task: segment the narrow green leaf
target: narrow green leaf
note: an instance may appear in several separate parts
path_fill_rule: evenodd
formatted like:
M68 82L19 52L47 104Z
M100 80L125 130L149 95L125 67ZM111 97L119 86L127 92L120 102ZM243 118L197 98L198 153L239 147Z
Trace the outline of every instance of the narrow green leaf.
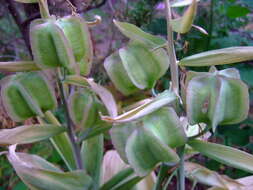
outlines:
M193 140L188 142L189 145L194 149L206 156L217 161L230 166L236 168L252 173L253 173L253 155L250 154L234 148L218 144L206 142L198 140Z
M140 127L132 133L127 142L126 147L126 152L127 158L130 164L134 169L137 175L141 176L145 176L151 172L155 167L158 164L162 162L167 162L172 164L176 164L179 160L179 158L177 154L170 148L164 144L151 133L147 129Z
M71 172L63 172L45 160L37 156L33 156L28 154L22 153L15 153L15 146L11 146L9 150L9 154L7 155L8 159L14 168L17 174L28 187L32 190L68 190L72 189L77 190L87 190L90 186L91 182L91 178L84 171L80 170L75 171Z
M93 180L92 190L93 189L98 189L99 186L101 182L101 174L102 170L101 168L103 156L103 139L104 141L103 135L99 135L83 142L82 145L81 150L81 154L83 162L84 167L87 173Z
M182 59L179 63L180 66L189 66L198 67L203 66L220 65L229 64L253 60L253 46L243 46L239 47L233 47L209 51L193 55Z
M150 48L153 48L162 47L166 45L166 40L162 38L155 36L145 32L136 26L132 24L124 22L121 22L114 20L114 23L117 27L124 35L132 40L137 41L144 44Z
M100 189L101 190L110 190L115 186L121 182L123 181L130 176L134 174L134 170L131 168L126 168L115 175L112 177L114 178L112 178L104 184L103 185Z
M54 147L61 157L70 171L75 170L76 168L76 164L74 156L74 152L69 137L65 131L64 133L63 133L56 135L50 139L50 140ZM59 126L61 125L59 122L50 111L47 111L45 114L45 119L46 119L48 123ZM39 117L39 121L41 124L45 124L45 121L40 118Z
M0 145L4 145L21 144L26 144L31 143L50 138L51 137L61 133L65 131L65 128L60 126L52 125L29 125L25 126L20 126L15 128L9 129L4 129L0 130Z
M172 25L172 29L176 32L181 33L183 34L188 32L191 28L196 14L197 8L197 2L196 0L192 0L192 2L191 4L186 11L185 11L183 16L179 18L172 20L171 25Z
M123 183L117 186L112 188L111 190L127 190L131 189L144 178L142 177L137 176L133 177L124 181Z
M153 99L152 99L149 101L123 114L116 117L102 116L102 119L108 122L119 123L124 123L138 119L153 112L166 105L173 103L177 98L177 97L172 91L166 90Z
M18 61L16 62L0 62L0 71L9 72L18 72L31 71L40 70L40 68L34 63L36 62L30 61Z

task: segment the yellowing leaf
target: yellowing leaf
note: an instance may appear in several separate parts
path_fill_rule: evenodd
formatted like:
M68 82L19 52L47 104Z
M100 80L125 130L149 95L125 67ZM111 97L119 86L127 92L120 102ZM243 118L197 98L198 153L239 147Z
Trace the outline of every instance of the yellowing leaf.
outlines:
M26 144L35 142L49 138L65 131L65 128L60 126L52 125L29 125L25 126L20 126L15 128L9 129L4 129L0 130L0 145L4 145L21 144Z
M104 116L102 116L102 119L108 122L117 123L124 123L138 119L153 112L166 105L170 104L176 100L177 98L177 96L171 91L167 90L160 94L158 96L151 100L123 114L116 117Z
M0 62L0 71L9 72L18 72L31 71L40 70L39 66L38 68L37 65L32 61L18 61L16 62Z
M204 155L210 158L227 165L236 168L252 173L253 173L253 155L250 154L234 148L218 144L206 142L198 140L193 140L188 142L188 143L191 147L199 152Z
M16 2L25 3L38 3L38 0L15 0Z
M180 7L187 6L191 4L193 0L175 0L171 2L171 7ZM200 0L197 0L198 3Z
M196 14L197 8L197 2L196 0L192 0L192 2L191 4L185 12L183 16L179 18L172 20L171 25L172 25L172 29L176 32L181 33L183 34L188 32L191 28Z
M197 54L184 58L183 59L179 61L179 65L182 66L189 66L198 67L203 66L220 65L229 64L253 60L253 46L241 46L237 47L234 47L226 48L215 50L213 50Z

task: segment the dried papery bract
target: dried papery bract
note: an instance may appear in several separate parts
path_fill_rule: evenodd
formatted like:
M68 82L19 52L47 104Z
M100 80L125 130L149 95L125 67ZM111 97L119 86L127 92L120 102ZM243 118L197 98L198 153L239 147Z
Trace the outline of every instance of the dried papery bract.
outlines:
M49 82L44 75L38 72L30 72L26 73L21 73L16 75L12 75L7 78L2 82L2 86L1 95L3 99L3 104L9 116L15 121L23 121L31 117L36 116L42 116L46 111L55 109L57 104L55 94L53 89Z

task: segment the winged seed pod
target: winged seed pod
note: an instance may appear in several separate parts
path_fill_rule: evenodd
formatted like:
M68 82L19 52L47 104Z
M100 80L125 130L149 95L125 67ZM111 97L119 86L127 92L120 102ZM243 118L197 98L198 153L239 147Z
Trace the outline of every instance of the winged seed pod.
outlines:
M113 127L110 132L113 144L116 149L123 160L131 165L137 173L137 174L141 176L146 175L153 170L156 165L161 162L166 162L175 163L178 161L178 157L171 148L173 148L184 145L187 140L186 135L178 117L175 112L172 108L162 108L134 122L118 125Z
M68 99L68 107L70 114L71 118L75 124L76 125L81 128L85 129L97 126L99 122L103 122L100 119L99 112L103 112L105 110L101 103L96 96L90 89L86 88L84 89L79 89L79 90L72 93L70 95Z
M31 46L34 57L35 62L41 69L59 67L64 67L68 69L70 73L75 73L80 70L81 74L85 75L89 74L91 65L92 57L93 56L91 42L89 33L88 28L84 20L80 17L75 15L76 16L69 16L58 19L57 20L53 17L47 20L39 19L33 21L30 28L30 32Z
M169 66L169 62L168 57L165 50L161 49L158 49L154 51L149 50L144 44L136 43L131 43L127 46L114 53L105 60L104 64L105 70L106 68L107 73L117 89L125 95L129 95L134 93L138 91L138 89L149 89L153 87L158 79L163 75L164 75L167 70Z
M220 71L214 70L214 66L210 72L197 73L191 72L187 80L186 93L186 105L187 115L190 124L205 123L211 126L215 130L218 125L225 125L238 123L245 119L247 116L249 108L249 98L248 89L247 85L243 83L240 79L240 75L236 69L227 69Z
M2 82L1 96L3 99L3 104L7 112L11 119L17 122L22 121L34 116L38 115L43 116L43 113L56 107L57 103L54 92L48 81L45 76L38 72L30 72L26 73L22 73L10 76L5 78Z

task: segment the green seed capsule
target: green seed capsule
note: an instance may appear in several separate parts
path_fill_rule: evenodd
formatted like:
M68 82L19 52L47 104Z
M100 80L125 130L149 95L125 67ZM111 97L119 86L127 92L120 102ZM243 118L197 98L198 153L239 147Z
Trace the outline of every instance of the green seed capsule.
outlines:
M249 98L248 89L247 85L243 83L240 79L239 72L235 69L226 69L221 71L217 71L213 69L208 73L190 73L188 79L186 89L186 100L187 114L190 124L205 123L211 125L214 131L218 125L225 125L238 123L245 119L247 116L249 108Z
M170 148L178 147L186 144L187 138L183 128L175 111L171 108L164 107L134 122L129 123L125 124L115 125L110 131L112 142L114 146L123 160L131 165L139 175L146 175L153 170L156 165L161 162L170 162L174 165L178 160L177 154Z
M45 76L38 72L30 72L28 73L22 73L14 75L8 77L3 81L2 86L1 95L3 99L3 104L9 116L15 121L19 122L27 119L34 116L43 116L43 113L49 110L55 109L57 104L54 92L48 81Z
M54 21L47 21L47 22L40 24L32 24L31 30L30 31L31 47L35 62L40 68L45 69L57 67L63 67L67 68L70 72L74 72L75 62L72 50L71 51L70 45L62 30L56 25Z
M70 114L71 118L75 124L76 125L81 128L84 129L90 128L99 125L99 122L103 122L100 119L99 112L105 111L101 103L90 89L86 88L88 89L81 89L78 91L71 93L68 99L68 107Z
M131 43L126 47L122 48L117 52L108 57L105 61L104 65L107 72L110 78L114 84L116 88L124 94L127 95L135 93L139 89L149 89L153 87L158 79L163 75L164 75L167 70L169 66L169 62L168 57L165 50L159 49L152 51L148 49L145 45L134 42L135 43Z
M91 39L88 27L84 19L83 19L79 16L68 16L66 17L61 18L55 23L61 28L70 44L72 51L73 51L76 63L78 63L80 69L80 73L83 75L88 75L90 71L91 67L91 64L93 56L93 51Z
M68 16L58 19L53 18L46 20L38 19L32 22L30 29L31 46L35 61L38 66L43 69L47 68L62 67L67 68L70 73L76 73L80 71L83 75L89 74L91 66L92 56L92 48L91 41L89 33L88 28L85 22L81 17L77 16Z

